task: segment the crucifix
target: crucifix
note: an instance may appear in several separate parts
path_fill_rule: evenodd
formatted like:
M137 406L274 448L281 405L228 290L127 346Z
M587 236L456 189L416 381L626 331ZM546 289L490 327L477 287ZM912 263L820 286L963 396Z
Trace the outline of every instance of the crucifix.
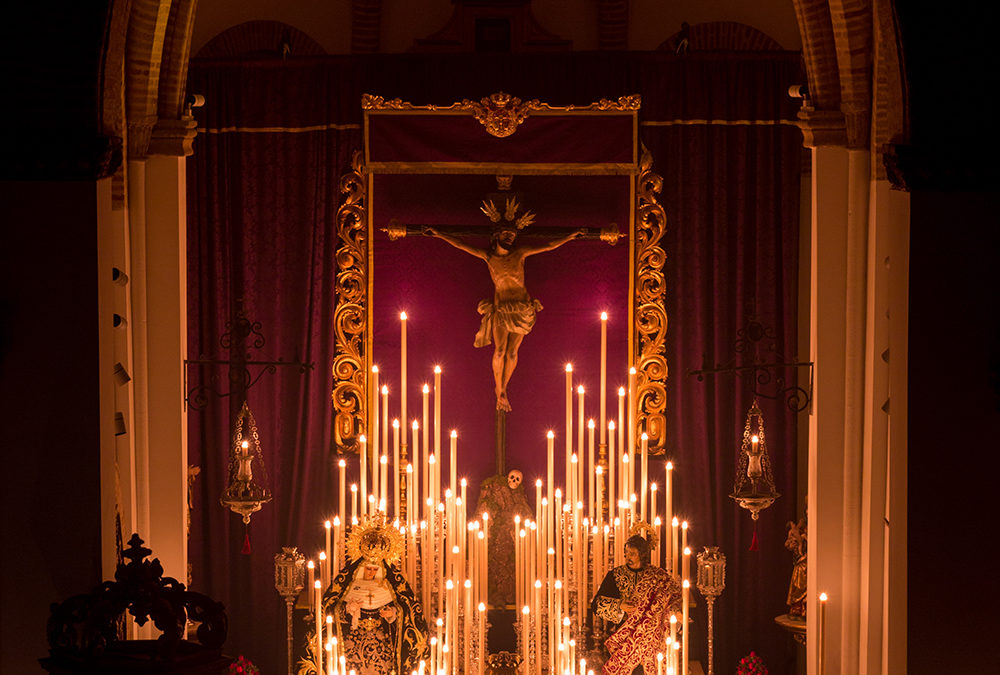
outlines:
M520 232L534 222L535 215L529 211L518 214L520 207L516 198L510 195L502 205L502 210L491 200L483 200L481 210L493 223L489 248L478 248L466 242L462 237L468 235L482 235L482 228L456 226L402 225L393 220L384 230L392 241L408 235L434 236L458 249L485 261L495 287L493 300L482 300L477 308L483 319L473 342L477 348L494 344L492 367L496 400L496 468L498 476L505 473L505 431L506 413L512 409L507 394L507 385L518 361L518 351L524 338L533 328L541 303L529 295L525 285L524 262L528 256L553 250L577 238L600 239L613 245L619 236L616 225L606 229L586 228L533 228L531 234L536 237L545 237L548 241L521 243Z

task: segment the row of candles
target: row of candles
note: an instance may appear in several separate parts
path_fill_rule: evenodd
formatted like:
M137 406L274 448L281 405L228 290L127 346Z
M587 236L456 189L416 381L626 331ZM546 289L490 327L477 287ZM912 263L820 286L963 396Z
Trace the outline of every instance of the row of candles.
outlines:
M431 674L484 666L489 514L478 520L468 521L466 480L457 481L457 431L450 431L449 480L442 494L441 460L441 367L434 367L432 409L430 404L431 386L422 385L422 417L410 421L410 443L401 420L407 420L407 314L401 313L400 416L390 421L388 386L379 386L379 368L373 365L369 382L370 435L359 437L359 483L350 484L350 516L347 511L346 460L338 460L339 511L325 523L326 545L317 562L308 562L310 598L316 621L316 653L320 659L326 651L327 675L344 675L332 635L332 617L322 617L322 594L343 562L347 530L366 515L385 513L406 540L401 566L421 601L431 632ZM607 418L607 313L601 313L599 420L585 420L585 388L576 387L576 426L574 420L572 365L566 364L565 493L555 486L555 432L548 432L546 481L536 480L536 518L513 523L516 546L516 606L521 608L522 646L527 650L530 622L539 637L543 615L548 619L546 647L551 672L576 674L575 636L583 636L587 603L608 569L623 562L624 542L635 522L651 523L651 533L659 542L666 522L671 531L655 549L656 565L664 548L663 564L678 574L678 558L683 550L684 620L686 626L689 563L688 524L673 516L673 463L665 462L664 519L657 513L658 485L649 481L648 437L643 433L636 448L636 369L629 370L628 388L619 387L617 420ZM541 673L543 641L536 638L534 656L535 672ZM599 456L595 455L595 434L599 428ZM687 649L681 645L682 661L686 664Z

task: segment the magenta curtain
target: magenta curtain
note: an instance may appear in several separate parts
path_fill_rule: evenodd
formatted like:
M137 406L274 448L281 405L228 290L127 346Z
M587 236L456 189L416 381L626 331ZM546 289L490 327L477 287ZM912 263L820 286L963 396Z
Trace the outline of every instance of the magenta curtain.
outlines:
M231 358L218 343L240 297L249 316L261 323L267 342L250 357L315 362L307 374L280 367L249 390L248 401L258 419L273 500L254 516L251 528L253 555L240 555L244 534L241 520L217 504L224 488L229 428L242 400L217 399L189 415L191 463L203 469L196 483L190 547L194 587L226 602L232 624L227 652L245 654L269 673L284 669L284 604L273 588L273 555L285 544L315 552L322 544L322 521L337 501L330 403L338 181L360 143L360 95L365 92L420 103L449 103L501 91L554 104L581 104L638 92L642 97L640 139L654 154L654 169L665 178L661 201L667 213L667 308L670 315L667 454L678 463L675 509L691 519L693 546L718 545L729 559L727 588L716 606L716 669L728 673L750 649L762 655L773 673L793 672L796 647L772 619L782 613L792 560L783 547L785 522L796 517L796 416L772 401L761 400L778 490L783 496L759 520L760 551L750 553L751 520L730 500L738 448L750 396L746 382L721 374L699 382L686 371L733 357L733 345L751 310L774 329L776 350L790 356L796 344L799 194L801 135L793 125L794 106L784 92L801 78L798 54L676 56L657 54L601 54L336 57L290 62L192 62L189 90L207 95L207 107L196 112L203 129L189 164L189 354ZM598 325L570 345L546 331L600 304L619 305L624 294L614 257L628 255L622 245L609 258L597 243L578 242L551 253L536 270L529 259L529 290L546 305L525 345L511 387L512 402L529 399L532 412L562 421L562 400L533 395L526 373L561 365L598 346ZM394 249L402 281L393 287L399 299L376 298L376 352L398 340L398 304L420 290L414 256L430 258L442 274L463 279L449 301L471 303L472 318L448 316L443 304L433 303L409 326L412 343L434 344L422 360L429 363L470 345L476 327L475 302L492 292L486 271L442 242L418 239L415 250ZM445 408L481 416L473 425L492 425L492 393L458 391L445 385ZM479 480L493 472L491 444L461 446L473 504ZM528 479L544 470L544 457L527 443L508 448L508 465L524 468ZM704 603L699 597L693 655L704 659ZM192 385L226 370L191 367ZM461 366L488 371L489 350L478 350L479 358ZM411 373L410 411L419 407L419 380ZM613 362L624 361L625 344L613 345ZM559 277L585 267L574 286ZM653 460L650 475L662 477L662 460ZM596 384L596 372L578 376ZM620 379L609 371L609 387Z

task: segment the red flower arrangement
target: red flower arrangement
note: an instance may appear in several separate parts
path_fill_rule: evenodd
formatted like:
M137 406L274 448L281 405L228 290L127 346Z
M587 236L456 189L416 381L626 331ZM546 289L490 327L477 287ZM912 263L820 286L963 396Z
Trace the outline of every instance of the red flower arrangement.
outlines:
M241 654L230 666L228 671L228 675L260 675L260 670L250 661Z
M755 652L751 651L749 655L742 658L738 664L737 675L768 675L768 670L759 656Z

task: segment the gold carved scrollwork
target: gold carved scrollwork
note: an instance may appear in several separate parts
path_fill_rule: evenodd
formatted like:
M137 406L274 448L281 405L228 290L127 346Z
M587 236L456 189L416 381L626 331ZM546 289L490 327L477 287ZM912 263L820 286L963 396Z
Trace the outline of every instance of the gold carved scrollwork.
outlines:
M635 292L634 305L637 348L637 433L647 432L649 448L654 455L664 451L666 393L665 384L668 373L665 350L668 321L664 302L666 291L663 270L667 255L659 244L666 230L666 214L656 197L662 190L662 177L652 171L652 155L643 146L637 190L637 213L635 239Z
M523 103L520 99L499 91L488 98L484 98L478 103L463 99L462 105L467 107L471 110L475 117L485 128L487 132L496 137L501 138L512 135L520 124L529 116L530 112L541 109L542 105L537 99Z
M362 154L356 151L352 159L352 170L341 178L340 189L343 199L337 215L339 246L337 250L336 304L334 323L337 339L333 366L334 440L337 452L356 452L358 448L358 436L365 431L367 410L365 387L368 355L366 351L368 259L366 192Z

